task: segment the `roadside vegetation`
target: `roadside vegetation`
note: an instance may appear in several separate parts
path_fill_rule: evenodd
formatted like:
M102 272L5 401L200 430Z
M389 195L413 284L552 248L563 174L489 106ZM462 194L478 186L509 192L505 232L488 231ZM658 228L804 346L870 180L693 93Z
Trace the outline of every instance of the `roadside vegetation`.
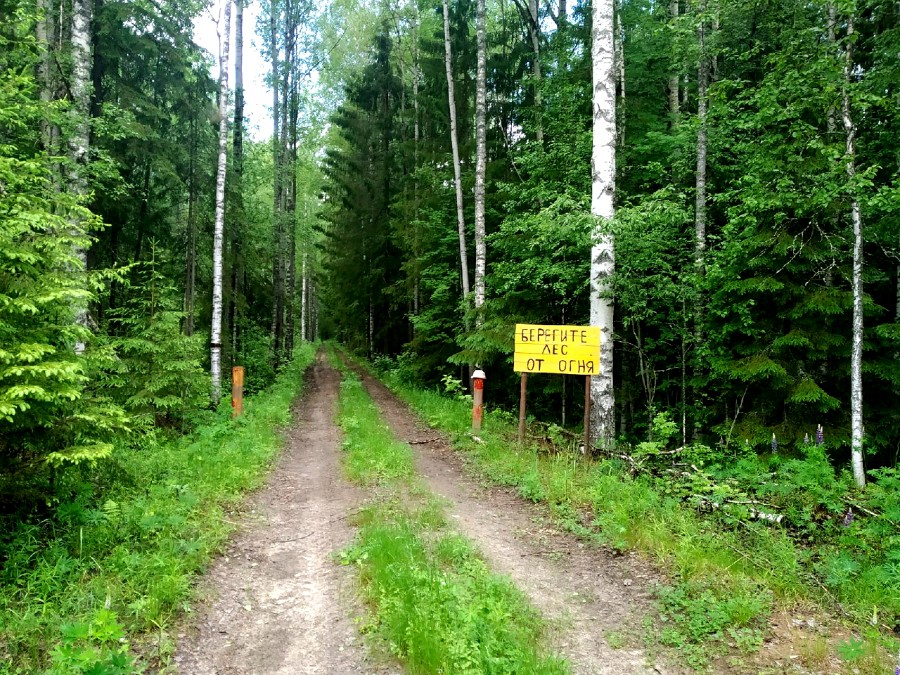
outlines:
M291 420L291 406L302 384L304 371L314 358L315 346L305 343L269 388L246 400L244 415L233 422L225 405L197 426L193 434L177 438L148 434L117 444L110 459L93 466L83 464L59 473L52 493L48 493L44 507L0 535L0 674L5 675L45 672L61 675L87 672L108 675L136 672L147 662L165 665L175 648L171 629L178 615L189 609L193 582L236 526L233 513L248 490L258 487L283 444L279 430Z
M579 437L559 427L532 424L525 447L517 446L515 416L502 410L487 410L483 429L476 439L471 432L471 401L458 383L449 385L450 393L416 387L394 361L380 360L377 365L381 378L429 424L448 433L476 472L492 482L515 487L523 498L548 504L562 526L613 551L638 550L648 555L669 578L658 590L660 643L679 649L690 666L701 669L717 659L752 659L767 637L768 618L778 609L805 614L821 607L841 618L835 634L808 633L795 648L807 666L814 670L834 661L848 672L885 673L895 665L889 655L898 651L894 630L900 620L900 548L893 513L897 508L897 479L886 473L862 495L852 491L850 476L835 475L821 449L811 442L802 455L758 459L755 453L736 453L713 462L709 449L699 445L677 450L672 437L677 427L662 414L655 421L654 441L620 448L617 455L586 462L580 451Z
M384 642L392 655L402 660L412 672L489 674L514 673L559 674L570 672L564 662L555 656L544 656L542 621L523 595L508 580L491 573L471 543L448 526L442 505L422 484L415 474L410 446L396 441L356 375L343 367L339 420L344 433L345 468L350 479L373 488L374 496L355 518L359 531L354 543L340 555L342 563L357 568L364 598L372 613L362 628Z

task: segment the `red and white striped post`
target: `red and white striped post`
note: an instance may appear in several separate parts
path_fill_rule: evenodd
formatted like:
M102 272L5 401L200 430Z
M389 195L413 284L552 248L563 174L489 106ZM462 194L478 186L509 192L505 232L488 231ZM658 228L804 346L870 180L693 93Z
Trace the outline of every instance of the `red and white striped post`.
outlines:
M473 387L473 401L472 428L473 432L479 432L482 426L483 414L483 404L484 382L486 378L484 371L480 369L476 369L472 375Z

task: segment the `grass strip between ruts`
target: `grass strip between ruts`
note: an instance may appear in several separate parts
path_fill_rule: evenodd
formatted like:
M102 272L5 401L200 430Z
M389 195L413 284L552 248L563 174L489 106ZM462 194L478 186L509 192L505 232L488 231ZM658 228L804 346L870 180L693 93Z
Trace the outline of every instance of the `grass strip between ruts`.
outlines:
M23 526L6 548L9 554L0 572L0 675L46 671L55 674L94 673L106 675L138 672L130 647L136 641L142 645L138 650L158 666L166 667L175 645L168 632L177 616L188 607L194 579L237 526L226 517L249 490L260 486L284 442L279 430L291 421L291 405L302 386L304 372L315 357L315 345L304 344L271 387L245 401L244 416L234 421L227 419L199 428L192 436L172 441L151 442L137 451L118 451L106 465L98 465L103 492L85 487L74 501L58 505L55 521Z
M703 670L715 656L753 655L763 644L769 615L776 608L817 599L817 587L804 572L804 554L784 531L759 522L743 523L741 528L725 529L702 517L643 480L630 478L614 460L586 462L575 452L542 452L532 444L520 448L516 442L516 419L504 411L488 409L477 441L471 434L471 400L463 395L451 398L439 392L412 386L395 372L381 372L381 379L429 425L450 434L454 446L463 452L472 468L491 482L514 487L524 499L548 504L563 527L613 549L643 551L669 572L672 584L659 587L660 620L657 637L663 645L678 649L691 667ZM796 646L802 661L817 670L828 654L839 655L847 672L881 674L893 667L888 655L895 652L895 643L870 626L860 623L852 634L837 639L811 635ZM583 513L590 512L593 520L585 526Z
M342 563L358 568L363 596L373 613L367 628L383 639L392 653L414 673L494 674L509 673L561 674L570 672L564 661L542 651L544 623L510 581L491 572L471 543L448 526L441 503L423 487L414 471L411 447L396 440L356 375L345 369L341 388L339 422L344 432L345 467L349 478L371 488L375 495L355 519L359 530L354 543L342 553Z

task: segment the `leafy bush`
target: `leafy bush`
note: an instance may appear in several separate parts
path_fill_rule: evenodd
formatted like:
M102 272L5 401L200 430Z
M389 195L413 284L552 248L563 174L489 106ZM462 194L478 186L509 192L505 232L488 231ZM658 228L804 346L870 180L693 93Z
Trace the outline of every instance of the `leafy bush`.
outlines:
M311 345L303 345L271 389L245 401L245 415L235 421L224 415L187 437L158 442L150 438L141 448L117 447L110 460L91 469L86 465L65 473L56 485L55 507L0 533L0 675L39 671L48 668L54 673L96 672L107 673L129 672L126 646L151 630L165 660L171 640L168 630L190 596L193 579L234 528L224 516L239 503L245 491L260 485L282 442L278 429L290 421L290 410L305 368L315 356Z

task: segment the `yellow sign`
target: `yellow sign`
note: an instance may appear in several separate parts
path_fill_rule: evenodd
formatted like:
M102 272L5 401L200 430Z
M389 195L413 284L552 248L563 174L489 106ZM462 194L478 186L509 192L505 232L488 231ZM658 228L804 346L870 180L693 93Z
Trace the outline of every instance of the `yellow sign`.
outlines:
M519 372L582 375L599 375L601 334L599 327L516 324L514 362L514 371Z

